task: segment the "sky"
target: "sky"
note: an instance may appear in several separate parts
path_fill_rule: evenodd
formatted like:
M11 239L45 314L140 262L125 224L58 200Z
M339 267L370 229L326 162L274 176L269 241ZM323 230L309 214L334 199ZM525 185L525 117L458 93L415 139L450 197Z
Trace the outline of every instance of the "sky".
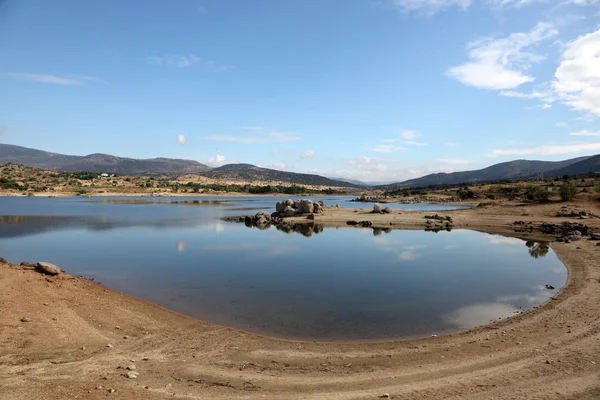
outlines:
M192 159L213 166L239 162L290 171L379 182L401 181L431 173L477 169L512 159L558 160L600 153L600 0L129 0L71 0L37 1L0 0L0 142L73 155L101 153L138 158L162 157Z

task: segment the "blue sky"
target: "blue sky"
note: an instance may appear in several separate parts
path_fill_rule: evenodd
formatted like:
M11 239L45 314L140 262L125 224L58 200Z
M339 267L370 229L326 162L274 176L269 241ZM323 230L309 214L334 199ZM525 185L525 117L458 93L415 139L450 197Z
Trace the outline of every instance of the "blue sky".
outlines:
M215 166L231 162L246 162L272 168L373 181L398 181L434 172L474 169L517 158L556 160L600 152L600 0L192 0L164 1L78 0L36 1L0 0L0 142L77 155L99 152L138 158L167 157L192 159Z

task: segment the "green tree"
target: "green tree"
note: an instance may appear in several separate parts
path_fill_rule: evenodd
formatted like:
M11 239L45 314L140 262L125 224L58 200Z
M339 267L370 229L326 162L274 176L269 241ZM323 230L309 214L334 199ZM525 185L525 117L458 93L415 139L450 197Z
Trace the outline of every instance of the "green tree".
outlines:
M563 201L569 201L574 199L578 192L578 190L574 182L570 181L566 181L560 186L559 191L559 193L562 200Z

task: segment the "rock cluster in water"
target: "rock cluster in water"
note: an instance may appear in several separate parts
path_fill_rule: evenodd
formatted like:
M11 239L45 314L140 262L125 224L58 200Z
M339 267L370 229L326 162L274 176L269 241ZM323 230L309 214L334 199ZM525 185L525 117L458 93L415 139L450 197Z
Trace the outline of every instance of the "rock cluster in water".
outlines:
M295 200L287 199L276 203L276 212L271 215L273 217L285 218L286 217L291 217L304 214L309 214L320 213L324 211L324 205L323 201L315 202L309 199Z
M432 231L437 232L443 230L451 231L453 227L453 219L449 216L441 216L437 214L432 215L425 215L424 217L426 220L426 231Z
M273 225L285 231L289 226L290 232L294 231L292 227L298 225L285 220L284 218L301 216L305 215L308 220L315 220L315 214L324 212L324 205L322 201L314 202L308 199L296 200L287 199L276 203L276 211L272 214L262 211L252 216L240 217L238 221L243 222L250 227L256 227L260 229L266 229ZM310 234L315 233L320 233L319 229L310 231Z

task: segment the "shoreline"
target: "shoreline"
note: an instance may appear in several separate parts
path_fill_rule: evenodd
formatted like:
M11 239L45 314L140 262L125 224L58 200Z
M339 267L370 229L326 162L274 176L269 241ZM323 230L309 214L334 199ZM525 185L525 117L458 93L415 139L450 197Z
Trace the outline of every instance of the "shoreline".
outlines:
M600 285L600 246L587 238L573 243L552 243L551 247L568 270L567 282L552 299L523 313L487 325L430 338L357 342L315 342L273 338L206 323L105 287L88 279L66 275L51 278L15 265L0 264L0 336L0 396L4 399L38 399L41 392L48 399L107 397L107 388L115 389L116 398L143 399L184 398L202 399L253 398L320 399L374 399L388 392L392 398L447 399L582 398L598 398L600 394ZM563 203L509 208L495 206L436 213L452 216L454 229L472 229L495 233L507 233L532 239L539 232L514 232L513 221L522 220L526 223L558 222L572 219L552 216ZM348 216L373 220L373 224L395 229L425 226L424 212L400 212L388 215L328 207L324 215L316 215L315 223L346 225ZM116 367L130 363L135 358L139 378L129 379ZM600 220L593 218L582 222L599 232ZM595 203L575 204L571 207L599 208ZM32 318L32 323L19 322L25 314Z

